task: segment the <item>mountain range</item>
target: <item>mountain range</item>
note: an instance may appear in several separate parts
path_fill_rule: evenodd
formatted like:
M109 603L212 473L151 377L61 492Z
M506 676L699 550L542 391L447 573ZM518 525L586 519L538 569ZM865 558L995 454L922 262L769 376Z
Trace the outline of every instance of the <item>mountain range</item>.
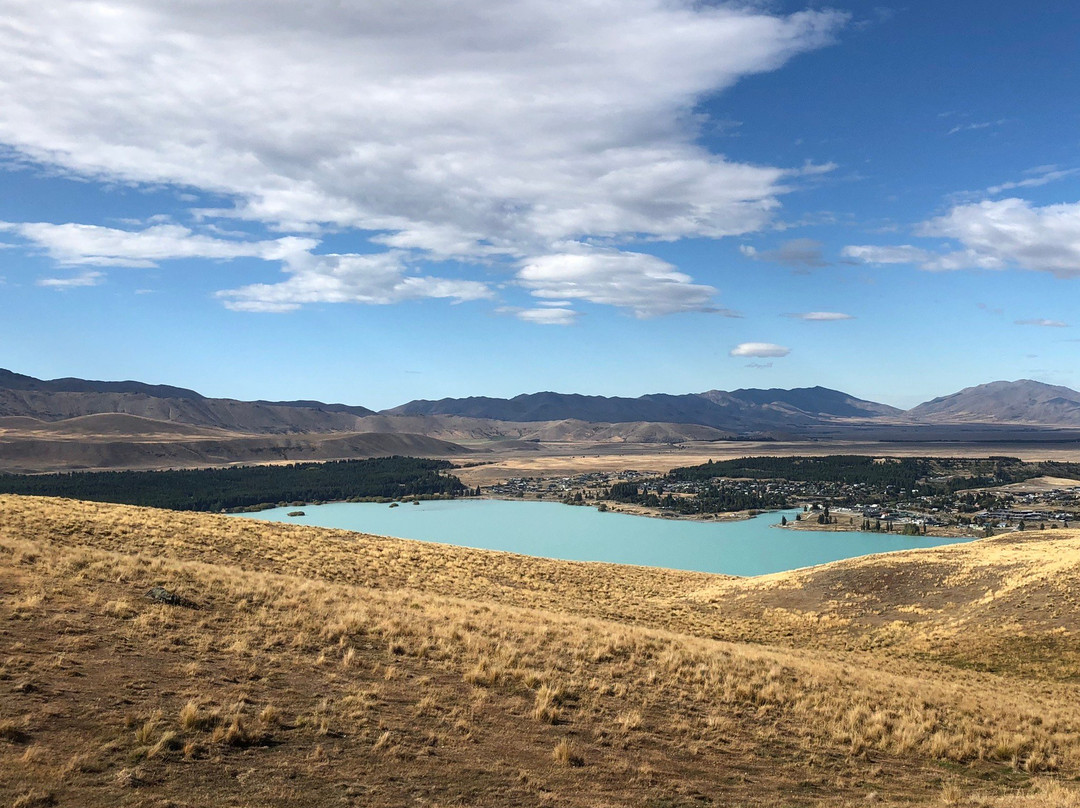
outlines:
M834 418L869 418L900 414L900 410L860 399L822 387L788 390L739 390L728 392L718 390L686 395L652 394L634 398L591 396L546 392L522 395L509 399L478 397L432 401L419 400L385 411L389 415L449 415L505 421L523 422L577 420L595 423L616 423L637 422L694 424L732 431L761 430L792 427Z
M957 424L984 423L1080 427L1080 392L1029 380L991 382L928 401L906 411L826 388L712 390L694 394L652 394L633 398L540 392L507 399L484 397L413 401L378 413L366 407L308 401L249 401L210 398L186 388L129 381L111 382L71 378L44 380L0 369L0 426L25 428L34 422L54 422L106 413L127 415L166 423L252 434L364 432L400 432L415 428L416 433L484 437L487 422L519 424L517 431L494 427L492 435L538 439L538 433L597 432L595 425L608 425L607 434L637 430L671 438L672 429L657 429L655 425L697 426L693 440L779 433L791 436L816 426L849 423Z
M357 419L375 413L368 408L308 401L272 402L209 398L189 389L164 385L151 385L133 381L112 382L65 378L48 381L0 369L0 416L26 416L44 421L53 421L104 413L121 413L162 421L251 433L327 432L355 431Z

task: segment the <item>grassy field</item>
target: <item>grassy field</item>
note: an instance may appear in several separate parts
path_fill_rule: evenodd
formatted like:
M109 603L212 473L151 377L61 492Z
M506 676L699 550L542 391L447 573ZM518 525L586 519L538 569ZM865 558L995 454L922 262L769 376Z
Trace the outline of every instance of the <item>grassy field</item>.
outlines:
M15 806L404 806L864 806L1080 806L1080 644L1078 637L1080 531L1050 531L856 560L754 579L599 564L560 562L297 526L75 501L2 496L0 508L0 800ZM168 605L145 597L157 585L184 597L188 605Z

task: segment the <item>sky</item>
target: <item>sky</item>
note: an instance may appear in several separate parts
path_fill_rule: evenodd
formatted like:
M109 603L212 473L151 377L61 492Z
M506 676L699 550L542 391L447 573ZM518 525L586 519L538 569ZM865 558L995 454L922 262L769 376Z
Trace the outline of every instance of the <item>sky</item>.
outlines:
M620 396L820 385L902 407L992 380L1028 378L1080 389L1080 8L1071 0L911 0L902 4L648 0L339 2L335 0L69 0L53 3L0 0L0 366L42 378L132 379L191 387L206 395L247 399L318 399L383 409L416 399L556 391Z

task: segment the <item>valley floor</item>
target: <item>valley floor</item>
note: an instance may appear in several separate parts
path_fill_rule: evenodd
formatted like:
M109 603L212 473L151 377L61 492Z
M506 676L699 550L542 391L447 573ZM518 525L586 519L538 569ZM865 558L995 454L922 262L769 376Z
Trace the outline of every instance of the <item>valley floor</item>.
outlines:
M1080 531L1054 531L860 559L755 579L541 559L296 526L94 503L0 495L0 799L15 806L399 805L754 806L958 805L997 808L1080 805L1080 701L1075 697L1080 668ZM188 601L174 606L145 596L157 586Z

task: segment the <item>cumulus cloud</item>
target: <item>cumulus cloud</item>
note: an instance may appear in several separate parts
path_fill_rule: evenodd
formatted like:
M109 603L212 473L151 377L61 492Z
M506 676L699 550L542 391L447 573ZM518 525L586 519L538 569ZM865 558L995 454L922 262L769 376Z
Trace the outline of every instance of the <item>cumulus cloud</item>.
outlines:
M1014 321L1015 324L1020 325L1028 325L1044 327L1068 327L1068 324L1062 321L1043 318L1032 318L1030 319L1019 319Z
M456 302L493 297L486 283L409 274L404 251L392 251L370 255L342 254L317 255L310 251L320 244L316 239L292 237L259 241L236 241L196 233L179 225L156 225L138 231L76 224L22 223L0 223L0 229L15 233L45 251L60 264L73 266L150 267L161 261L188 258L227 260L244 257L281 262L288 279L273 284L255 284L217 294L229 309L248 311L275 312L292 311L306 303L337 302L388 304L423 298L449 298ZM59 289L100 284L104 273L94 271L68 278L48 278L38 284Z
M812 311L811 312L795 313L790 313L783 316L806 321L816 321L821 322L834 321L838 321L854 319L852 315L838 312Z
M1061 278L1080 277L1080 203L1066 203L1038 207L1023 199L1008 198L1002 200L956 205L945 214L920 225L917 231L922 236L947 238L960 243L962 249L936 252L908 245L894 246L846 246L841 253L846 257L875 264L910 263L930 272L968 269L1005 269L1010 267L1049 272Z
M232 199L226 208L199 211L204 218L241 217L293 233L315 233L327 226L381 243L389 256L402 249L435 258L542 263L565 242L718 237L754 232L766 225L798 170L733 162L698 146L694 105L750 74L777 69L796 54L828 44L847 17L831 10L772 15L750 4L703 4L682 0L626 0L614 14L609 4L523 0L510 7L496 0L457 4L418 0L405 6L384 3L290 2L104 0L64 5L19 3L7 8L0 32L0 83L5 88L0 143L26 159L105 181L166 184ZM56 249L61 260L155 262L169 256L143 245L147 257L124 258L136 249L105 244L89 251ZM674 295L647 311L677 311L704 305L688 283L669 283L653 291ZM621 282L601 260L591 281L590 299L618 298ZM195 248L190 234L177 247Z
M1080 274L1080 203L1050 205L1037 207L1022 199L1009 198L998 201L986 201L954 207L945 215L925 223L921 229L923 235L944 237L957 240L965 247L964 251L944 256L936 261L952 260L955 264L944 268L980 267L985 268L1001 268L1015 266L1025 269L1050 272L1060 277L1074 277Z
M771 343L753 342L746 342L738 345L730 351L730 356L737 357L752 357L759 358L782 357L787 356L790 352L790 348Z
M269 260L281 260L290 255L312 249L318 244L316 240L292 237L263 241L235 241L197 234L185 227L177 225L155 225L142 230L127 230L82 224L20 223L0 222L0 230L15 233L43 250L61 265L86 265L124 267L152 267L162 260L197 258L225 260L243 257L254 257Z
M389 304L425 298L449 298L455 303L493 297L487 285L478 281L450 279L410 274L402 253L390 252L370 255L345 254L315 255L307 253L290 257L286 260L284 270L289 276L286 280L272 284L261 283L219 292L218 296L228 308L239 311L280 313L294 310L305 304L333 303Z
M710 286L694 284L691 277L676 270L674 266L650 254L589 248L579 244L572 250L540 256L526 263L518 273L519 282L541 299L582 300L629 309L637 317L646 318L678 311L699 311L731 313L717 310L710 301L717 290Z
M822 257L823 244L816 240L805 238L789 240L776 249L760 251L750 245L740 245L740 251L746 256L755 260L779 263L796 267L823 267L829 265Z

